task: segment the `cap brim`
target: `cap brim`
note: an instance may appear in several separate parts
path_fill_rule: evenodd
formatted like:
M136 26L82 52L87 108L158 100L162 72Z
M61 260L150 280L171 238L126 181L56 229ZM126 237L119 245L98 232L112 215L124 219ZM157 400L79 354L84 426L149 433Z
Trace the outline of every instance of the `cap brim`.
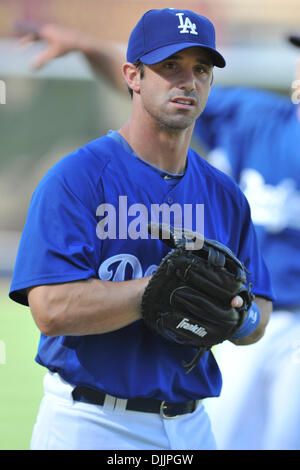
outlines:
M162 61L166 59L177 52L192 47L199 47L204 49L208 51L212 57L213 65L218 66L216 67L224 68L226 64L225 60L221 54L216 50L201 44L188 42L189 43L184 43L168 45L157 49L146 54L140 57L140 61L147 65L152 65Z
M292 45L293 44L295 46L300 47L300 36L291 35L293 36L289 36L288 39Z

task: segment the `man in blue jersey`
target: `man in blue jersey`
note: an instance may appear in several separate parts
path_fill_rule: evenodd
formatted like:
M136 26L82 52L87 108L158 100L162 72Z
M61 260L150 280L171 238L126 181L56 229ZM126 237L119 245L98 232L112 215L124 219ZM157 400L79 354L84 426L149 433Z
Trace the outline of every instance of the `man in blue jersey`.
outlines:
M221 373L211 352L207 351L188 375L182 365L182 360L189 361L195 353L193 347L179 347L150 331L143 322L140 311L141 298L151 275L169 250L161 240L147 238L143 228L154 207L165 208L167 216L178 208L191 207L189 220L184 220L189 229L197 229L196 206L204 206L204 235L228 246L246 265L253 288L259 322L247 330L234 343L251 344L262 338L272 307L272 292L268 273L260 252L246 199L234 181L207 163L189 147L195 121L205 108L213 77L213 66L224 67L226 62L216 49L214 27L208 19L187 10L163 9L146 12L131 33L127 50L127 61L122 68L124 78L132 94L132 113L123 127L89 143L58 162L44 177L34 192L20 244L10 291L11 299L30 307L34 320L42 332L36 360L48 369L44 383L45 392L33 434L31 448L37 449L215 449L215 441L201 399L219 395L221 390ZM242 298L232 298L232 306L241 305Z

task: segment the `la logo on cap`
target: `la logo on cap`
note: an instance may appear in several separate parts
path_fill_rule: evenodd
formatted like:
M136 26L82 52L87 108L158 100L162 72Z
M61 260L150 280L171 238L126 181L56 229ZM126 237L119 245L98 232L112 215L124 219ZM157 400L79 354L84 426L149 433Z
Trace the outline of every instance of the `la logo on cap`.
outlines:
M195 35L198 35L198 32L196 30L196 24L191 22L190 18L187 15L184 22L183 18L184 14L183 12L180 13L176 13L176 17L177 15L179 18L180 23L178 27L180 29L181 29L180 33L182 34L187 33Z

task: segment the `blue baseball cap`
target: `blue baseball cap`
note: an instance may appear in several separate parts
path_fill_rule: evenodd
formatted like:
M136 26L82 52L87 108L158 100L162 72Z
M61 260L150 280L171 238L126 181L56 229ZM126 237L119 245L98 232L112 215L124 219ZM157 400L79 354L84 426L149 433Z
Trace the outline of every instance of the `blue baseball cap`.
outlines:
M168 57L186 48L197 46L205 49L210 53L214 65L221 68L225 67L226 63L222 55L216 50L215 37L215 30L213 25L209 19L205 17L188 10L165 8L167 9L155 9L147 11L138 22L132 32L129 39L127 51L127 61L133 63L139 60L147 65L151 65L163 61Z

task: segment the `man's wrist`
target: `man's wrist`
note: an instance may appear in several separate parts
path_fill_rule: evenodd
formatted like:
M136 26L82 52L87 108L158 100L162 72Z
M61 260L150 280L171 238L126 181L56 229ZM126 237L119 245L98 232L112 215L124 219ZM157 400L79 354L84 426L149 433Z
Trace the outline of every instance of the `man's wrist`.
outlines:
M239 329L232 338L233 339L235 340L242 339L248 336L254 332L258 326L260 322L260 312L259 308L255 302L252 302L252 304L249 310L248 310L246 318L243 323Z

